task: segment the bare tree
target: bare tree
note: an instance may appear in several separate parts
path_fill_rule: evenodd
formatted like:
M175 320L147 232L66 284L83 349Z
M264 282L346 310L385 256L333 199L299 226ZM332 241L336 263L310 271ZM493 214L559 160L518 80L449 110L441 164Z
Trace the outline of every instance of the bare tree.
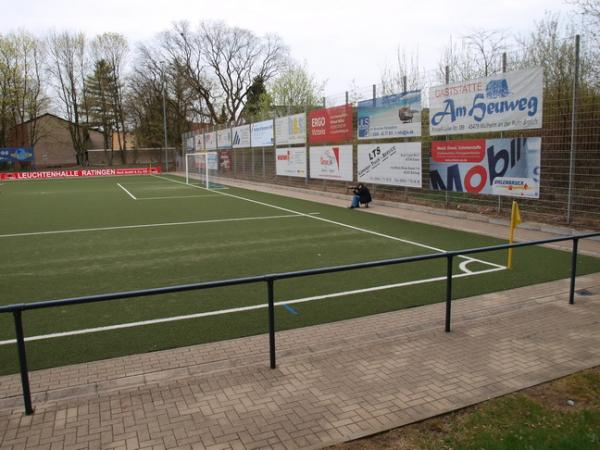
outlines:
M544 85L546 96L555 95L561 97L568 96L572 87L572 80L574 75L575 63L574 40L572 39L573 31L572 25L563 24L557 15L547 14L544 19L537 23L533 32L526 36L517 39L523 49L523 54L518 65L523 68L537 66L544 67ZM582 73L586 73L586 62L582 66Z
M449 43L443 50L442 55L438 64L437 73L437 80L442 83L446 83L446 71L448 68L448 82L458 82L467 80L473 78L476 71L474 65L472 51L466 45L464 41L456 42L450 35Z
M459 45L450 38L449 43L444 50L438 66L438 81L445 82L447 66L449 70L449 82L458 82L476 78L485 77L500 70L502 54L507 49L505 32L500 30L475 30L471 34L463 36Z
M501 30L491 30L479 29L464 37L467 46L473 51L477 61L476 68L479 76L486 77L493 73L501 69L501 62L502 54L507 50L506 40L507 40L505 32Z
M382 94L386 95L419 89L424 86L425 73L419 64L419 54L417 50L408 57L404 49L397 48L395 64L392 67L386 66L381 76Z
M118 147L121 152L122 163L125 163L126 136L127 130L126 125L124 105L124 65L129 49L128 43L125 37L116 33L105 33L98 36L92 41L91 46L93 58L95 62L104 61L107 66L110 81L107 94L109 107L108 116L111 117L113 130L116 132Z
M278 36L270 35L259 37L247 30L228 26L221 22L202 22L197 31L192 31L186 22L175 25L174 29L163 36L163 48L169 55L174 65L182 68L190 87L194 90L202 107L198 110L203 112L211 123L220 123L221 113L225 109L225 122L234 123L239 121L243 114L245 103L249 90L255 79L260 78L266 83L279 73L287 55L287 50Z
M583 16L584 22L586 22L589 32L596 42L597 46L600 39L600 0L571 0L567 3L574 5L579 13Z
M68 127L76 154L77 164L86 165L88 161L87 154L87 148L88 134L86 125L87 121L82 115L82 111L89 110L84 106L86 101L84 83L86 63L86 40L83 33L73 33L64 32L60 33L51 33L48 38L48 52L49 58L48 70L55 88L63 114L69 123Z
M577 30L577 34L584 34L582 38L582 54L585 60L592 62L588 67L587 73L590 82L597 90L600 86L600 68L597 63L600 58L600 0L572 0L568 2L576 7L576 12L582 15L582 20L583 30Z

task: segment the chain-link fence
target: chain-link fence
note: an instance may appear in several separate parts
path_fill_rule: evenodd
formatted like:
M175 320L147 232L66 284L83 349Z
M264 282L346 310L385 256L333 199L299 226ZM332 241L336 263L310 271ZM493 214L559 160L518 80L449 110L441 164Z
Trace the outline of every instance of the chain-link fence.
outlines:
M569 73L561 78L554 74L545 73L542 129L456 135L445 137L450 140L531 137L541 137L541 170L539 199L520 199L521 210L526 220L560 224L569 224L586 228L600 226L600 128L597 123L600 112L600 88L589 83L580 83L578 49L578 44L570 47L573 52L568 68ZM512 198L499 196L434 190L430 181L431 142L443 140L443 136L429 136L427 90L423 88L422 132L419 138L378 139L375 143L421 142L422 188L412 188L383 185L368 185L375 199L457 209L504 217L510 213ZM275 147L253 148L219 150L230 163L220 170L220 176L266 183L306 188L314 190L347 193L347 182L310 178L310 166L306 178L277 176ZM388 94L391 87L379 84L323 98L323 105L306 108L306 112L323 106L330 107L347 103L356 105L357 101ZM437 86L444 72L438 71L424 74L423 86ZM522 61L515 53L502 57L504 71L527 68L522 66L507 67L507 61ZM357 170L357 146L359 142L356 138L352 141L355 181ZM357 115L355 110L352 129L357 131ZM185 133L183 139L185 152L185 142L195 133ZM451 81L450 70L446 69L446 80Z

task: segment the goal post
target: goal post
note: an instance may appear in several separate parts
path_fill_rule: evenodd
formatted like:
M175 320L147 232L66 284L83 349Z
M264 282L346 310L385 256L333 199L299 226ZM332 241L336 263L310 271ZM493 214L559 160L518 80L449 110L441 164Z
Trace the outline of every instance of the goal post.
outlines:
M194 153L189 153L185 155L185 174L186 184L192 184L201 186L207 189L211 189L211 182L217 174L218 168L218 156L217 152L198 152Z

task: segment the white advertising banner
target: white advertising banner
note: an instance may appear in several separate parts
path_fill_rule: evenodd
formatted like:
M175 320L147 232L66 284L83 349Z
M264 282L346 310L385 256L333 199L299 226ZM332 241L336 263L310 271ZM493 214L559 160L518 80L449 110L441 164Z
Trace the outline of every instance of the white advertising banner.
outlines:
M273 129L273 120L267 120L262 122L252 123L251 126L251 147L264 147L273 146L274 142Z
M202 134L198 134L194 136L194 150L195 152L199 152L204 150L204 135Z
M232 129L232 146L235 150L235 148L250 148L250 125L243 125L241 126L237 126Z
M310 178L320 179L353 181L353 158L352 145L338 145L336 146L324 146L310 147Z
M191 137L186 138L185 143L185 147L186 153L190 153L194 151L194 136L189 136Z
M285 145L302 144L306 143L306 114L302 113L275 119L275 139L276 145Z
M430 105L429 124L431 135L444 135L474 133L509 130L542 128L543 83L543 71L541 67L527 70L498 74L485 78L446 85L437 86L430 89L429 100Z
M473 140L439 141L432 142L430 169L430 181L432 189L439 190L532 198L539 198L540 167L541 155L541 138L536 137L528 138L485 139Z
M207 156L207 160L208 170L217 171L219 167L219 154L220 153L212 151L214 152L208 152Z
M367 144L358 144L357 159L357 178L359 182L418 188L422 187L421 142L407 142L405 143Z
M232 129L228 128L226 129L217 131L217 148L220 149L228 149L232 148L232 135L231 130Z
M207 150L215 150L217 147L216 132L210 132L204 134L204 138L205 148Z
M390 95L358 102L357 112L358 136L359 140L399 137L421 136L421 91L413 91L408 93Z
M306 147L295 147L291 148L276 148L276 175L298 177L306 177L307 171L307 164Z

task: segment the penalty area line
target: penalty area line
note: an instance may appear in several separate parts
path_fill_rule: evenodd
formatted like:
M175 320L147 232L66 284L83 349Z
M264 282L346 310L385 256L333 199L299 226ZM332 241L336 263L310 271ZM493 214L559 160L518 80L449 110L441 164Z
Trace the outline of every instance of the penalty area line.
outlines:
M187 320L243 312L268 308L268 303L262 304L185 315L127 323L91 328L26 337L25 342L42 340L108 331L131 328L149 325ZM359 294L384 290L445 280L448 277L442 276L367 288L346 291L282 301L273 303L276 306L281 306L285 308L290 312L291 307L289 305ZM495 272L507 269L501 268L493 268L475 272L464 273L452 275L452 279L466 277ZM10 345L16 343L16 339L0 340L0 346Z
M116 183L120 188L130 196L133 200L137 200L137 198L128 190L122 185L120 183Z

